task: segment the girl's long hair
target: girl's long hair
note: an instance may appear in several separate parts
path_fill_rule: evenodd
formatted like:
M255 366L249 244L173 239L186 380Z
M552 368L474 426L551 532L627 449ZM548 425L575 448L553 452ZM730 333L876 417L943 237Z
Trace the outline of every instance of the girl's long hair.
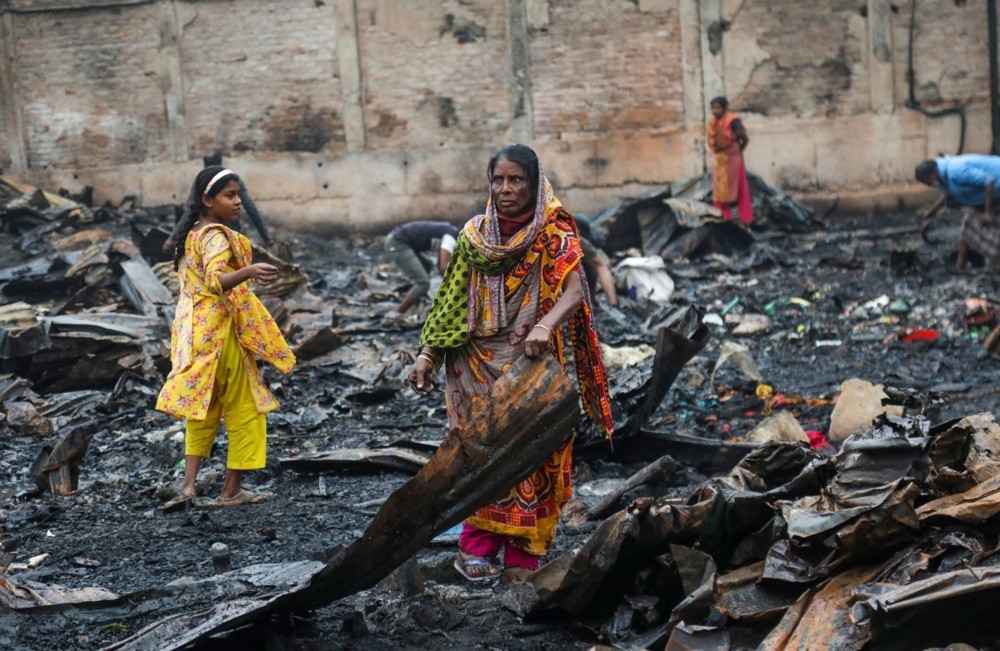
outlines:
M234 173L228 174L217 180L206 194L205 189L214 176L225 169L220 164L203 168L196 177L191 187L185 207L186 222L182 226L175 245L174 258L174 265L175 271L179 269L180 262L184 255L187 238L194 225L204 212L204 206L201 200L203 196L215 197L231 181L238 181L239 177Z

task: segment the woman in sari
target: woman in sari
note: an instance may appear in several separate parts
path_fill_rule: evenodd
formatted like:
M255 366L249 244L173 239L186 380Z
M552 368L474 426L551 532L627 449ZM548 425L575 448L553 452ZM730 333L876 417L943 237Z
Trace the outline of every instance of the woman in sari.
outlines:
M408 378L417 391L430 390L430 375L443 363L446 370L446 403L450 426L458 425L472 402L482 398L520 356L534 357L552 352L565 367L567 348L571 348L585 413L610 436L613 428L605 374L591 315L589 296L580 265L583 254L573 216L557 200L533 150L517 144L495 154L487 166L491 192L485 213L468 221L458 238L456 248L421 334L421 350ZM571 496L572 443L571 439L534 473L514 487L506 497L479 510L463 524L455 568L469 580L489 579L501 572L495 560L503 548L504 582L520 580L538 567L539 559L552 545L561 509Z
M741 120L733 113L728 110L728 99L720 96L711 100L711 110L713 117L707 125L708 142L714 156L714 163L712 168L714 205L721 210L726 221L731 220L731 208L734 203L737 207L741 223L748 226L752 221L752 202L746 172L743 152L749 141L746 130Z

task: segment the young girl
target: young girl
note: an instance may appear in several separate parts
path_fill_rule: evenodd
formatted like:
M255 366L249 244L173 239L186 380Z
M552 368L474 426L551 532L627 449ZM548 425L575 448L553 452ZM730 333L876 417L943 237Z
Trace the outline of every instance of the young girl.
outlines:
M241 206L239 177L221 166L203 168L194 181L189 209L197 218L179 234L174 263L180 277L180 293L171 335L171 371L158 398L156 408L175 417L187 419L185 443L185 471L183 487L164 507L168 509L196 497L196 478L203 458L209 457L221 419L225 421L228 438L227 470L218 505L229 506L260 502L271 496L242 489L243 472L264 467L266 452L266 414L279 406L260 378L255 356L259 356L287 374L296 361L274 320L248 286L254 282L266 286L275 280L279 269L266 263L251 264L251 248L248 239L225 226L238 218Z

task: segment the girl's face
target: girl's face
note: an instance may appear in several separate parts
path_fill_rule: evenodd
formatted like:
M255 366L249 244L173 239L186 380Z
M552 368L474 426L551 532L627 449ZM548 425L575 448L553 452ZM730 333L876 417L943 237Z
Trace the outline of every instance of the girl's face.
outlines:
M715 103L711 103L711 112L715 118L720 119L724 114L726 110L721 104Z
M238 219L242 204L239 194L239 183L232 179L222 189L215 197L203 196L202 201L205 207L207 216L213 217L220 222L232 222Z

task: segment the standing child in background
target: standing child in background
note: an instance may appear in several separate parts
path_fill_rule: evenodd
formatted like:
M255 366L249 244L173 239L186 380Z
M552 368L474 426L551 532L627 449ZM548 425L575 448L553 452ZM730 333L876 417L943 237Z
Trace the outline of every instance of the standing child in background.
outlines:
M203 458L209 457L221 419L225 421L228 438L227 469L218 505L231 506L262 501L271 496L242 489L244 471L264 468L266 455L266 413L279 407L277 402L261 380L255 356L260 356L284 373L289 373L296 360L270 314L250 289L249 283L269 284L277 278L278 268L265 263L251 264L251 248L247 238L225 226L237 220L241 206L239 176L220 166L208 166L197 175L188 211L196 218L179 234L174 263L180 277L180 293L171 335L171 357L172 369L159 396L156 409L186 420L184 484L178 494L164 506L170 508L196 497L196 478Z

